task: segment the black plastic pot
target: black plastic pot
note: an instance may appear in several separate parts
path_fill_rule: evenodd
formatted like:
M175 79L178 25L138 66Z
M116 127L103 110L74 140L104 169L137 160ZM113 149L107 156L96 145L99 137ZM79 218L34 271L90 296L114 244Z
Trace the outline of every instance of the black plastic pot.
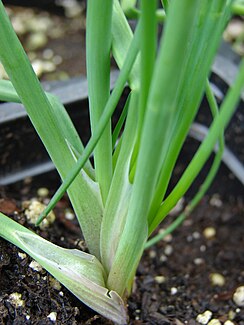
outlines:
M7 185L23 179L28 176L33 176L55 169L40 139L32 126L30 121L23 106L19 104L11 103L1 103L0 108L0 185ZM87 82L84 77L70 79L69 81L45 83L44 86L45 90L58 96L61 101L65 106L76 127L78 132L82 139L83 143L86 143L90 136L88 107L87 98L88 95ZM114 70L111 74L111 88L113 88L118 72Z
M56 14L63 13L64 9L63 11L62 1L52 0L40 0L42 1L36 0L26 0L5 0L3 1L4 5L10 5L17 6L21 7L21 6L25 7L40 8L51 12L55 12ZM85 3L87 1L83 0L77 0L77 2L83 2Z
M31 124L22 105L9 103L1 103L0 109L0 185L3 186L22 180L28 176L32 176L44 173L53 170L54 167L48 156L44 147ZM73 121L84 143L86 143L90 135L87 99L87 82L84 77L80 77L64 82L55 82L43 84L46 90L58 96L65 106ZM244 180L244 171L243 167L244 157L244 125L243 100L231 121L226 133L226 142L233 152L225 157L225 161L230 169L243 184ZM228 90L228 85L232 83L238 68L237 66L238 58L225 44L221 48L213 66L212 81L212 87L219 102L223 99L224 93ZM204 109L200 109L196 122L203 124L208 126L211 120L211 116L209 112ZM111 89L115 82L118 72L114 71L111 75ZM198 140L201 140L201 136L197 135L195 126L195 134L193 129L189 134ZM244 93L241 98L244 100Z

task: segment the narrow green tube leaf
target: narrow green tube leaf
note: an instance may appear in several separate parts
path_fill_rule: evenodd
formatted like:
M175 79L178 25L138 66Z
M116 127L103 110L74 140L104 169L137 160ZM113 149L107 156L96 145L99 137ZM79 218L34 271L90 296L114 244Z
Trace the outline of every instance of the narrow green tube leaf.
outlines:
M138 93L132 90L129 105L128 117L122 137L120 149L109 194L105 207L101 230L101 247L100 245L102 262L106 270L108 273L112 265L121 234L123 231L126 220L132 189L132 185L129 181L129 171L131 158L135 142L137 119Z
M133 34L124 14L120 4L118 0L114 0L113 3L112 29L112 52L118 66L121 69L125 62L128 51L133 38ZM129 73L128 80L129 85L131 89L139 89L139 73L140 69L139 64L139 59L137 59L133 66L133 67Z
M210 186L217 172L220 165L222 156L224 151L224 132L221 133L219 140L219 144L217 154L216 154L212 165L209 171L207 176L197 192L194 196L192 200L187 205L184 210L168 228L164 232L159 234L152 238L146 243L145 248L146 249L157 243L158 241L162 240L165 236L173 231L182 224L182 223L192 212L198 204L203 197ZM209 103L210 109L214 119L218 114L218 106L211 88L209 81L207 79L206 88L206 95Z
M155 12L156 12L156 1L152 0L149 2L146 0L141 0L141 25L140 50L141 55L140 64L141 71L140 76L140 87L139 108L139 112L138 117L139 119L137 135L137 140L133 154L131 166L132 171L130 177L132 183L136 167L136 163L141 139L142 129L146 111L148 96L151 84L151 81L153 73L156 55L157 41L157 24Z
M110 94L110 66L111 34L111 27L113 2L110 0L102 1L98 0L88 1L87 15L86 42L86 51L87 73L89 100L89 106L92 134L95 133L100 119ZM111 124L110 119L100 138L94 151L94 157L96 180L99 184L103 201L105 204L107 197L112 177L112 137Z
M215 118L211 126L208 134L195 155L179 181L174 189L162 204L157 213L154 219L150 225L149 232L150 234L156 228L161 221L177 203L179 199L183 196L190 186L208 158L211 153L216 142L218 138L222 132L226 127L229 121L235 110L240 99L240 95L243 89L244 85L244 60L242 60L238 74L234 83L232 87L229 91L222 105L221 106L219 115Z
M221 0L212 2L204 0L199 8L199 13L196 17L196 23L193 35L191 40L187 46L188 50L186 63L182 79L177 92L176 97L178 112L175 116L171 131L171 134L165 142L165 149L161 164L162 166L158 182L151 205L148 218L150 224L161 204L167 189L171 175L180 151L182 147L192 122L199 108L203 94L205 85L205 81L209 73L214 56L222 34L230 8ZM212 43L207 41L211 34Z
M142 254L144 245L148 236L147 221L147 215L161 166L160 163L160 158L162 154L162 145L169 132L172 124L175 112L177 108L175 101L175 94L178 90L179 78L184 67L186 49L186 45L191 35L194 24L194 18L198 9L199 1L191 0L175 0L169 10L170 19L166 23L165 37L161 46L153 77L147 104L147 110L145 118L145 123L143 127L141 143L131 198L126 222L108 278L108 287L123 295L133 276ZM171 59L174 55L175 60Z
M121 132L122 127L124 123L128 112L128 108L131 96L131 93L129 94L122 112L118 121L114 129L112 137L112 147L115 148L117 140L118 140L120 132Z

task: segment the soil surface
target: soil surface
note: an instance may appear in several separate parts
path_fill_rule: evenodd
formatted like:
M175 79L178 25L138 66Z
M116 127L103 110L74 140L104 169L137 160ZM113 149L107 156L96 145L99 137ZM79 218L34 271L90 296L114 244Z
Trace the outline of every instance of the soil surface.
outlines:
M243 197L243 188L224 166L222 166L209 194L205 196L198 207L186 221L170 236L145 251L137 272L133 294L128 301L128 309L130 317L130 324L199 324L196 320L198 314L208 310L212 311L212 317L220 320L222 324L230 318L234 324L244 325L244 315L243 310L233 302L233 295L236 288L244 284L243 223L244 206ZM0 238L0 324L112 324L84 305L62 286L53 285L52 277L44 270L36 271L29 264L33 261L30 257L21 255L19 249ZM37 197L37 189L47 185L48 180L52 185L51 194L58 184L58 176L53 172L42 177L29 179L12 186L1 189L1 210L30 229L34 228L27 222L20 199L25 200ZM70 206L65 196L55 209L56 221L46 230L34 229L39 234L62 247L86 249L76 220L65 217L65 211ZM24 302L23 306L16 307L11 298L13 293L19 293ZM207 238L206 231L207 226L213 229L216 233ZM213 277L216 273L222 275L220 282L214 283ZM170 216L161 226L165 228L174 217ZM236 188L235 192L228 192L228 182L231 188ZM50 320L51 315L55 315L56 323Z
M244 191L242 186L226 168L222 166L210 190L193 213L172 235L145 251L137 272L133 293L127 302L131 325L153 324L164 325L199 324L196 320L198 315L208 310L212 312L212 318L217 319L223 324L229 319L236 325L244 325L244 310L233 301L233 295L237 287L244 285L244 255L243 251L244 241L243 231L244 199ZM37 271L33 268L32 259L11 244L0 238L0 324L12 325L25 324L71 324L112 324L95 313L79 301L64 287L53 281L52 277L44 270ZM38 196L37 192L40 187L47 187L51 196L59 184L59 176L54 172L37 178L27 179L12 186L0 188L0 200L1 210L12 218L49 240L63 247L86 250L76 219L70 220L64 212L70 208L68 200L65 196L55 208L56 221L48 228L44 230L36 229L27 222L22 202ZM48 37L48 48L53 51L53 56L58 55L63 59L57 65L59 72L66 72L58 75L64 77L85 72L84 59L80 60L81 54L86 57L81 45L84 40L84 29L74 24L69 30L65 30L57 15L55 22L64 30L64 40ZM181 154L176 170L175 183L182 171L183 166L188 161L198 144L191 141L191 151L185 151ZM244 147L238 143L234 145L235 152L242 160ZM57 78L57 70L42 75L43 80ZM18 293L23 305L17 307L13 299L13 293ZM43 60L43 47L35 50L35 58ZM171 216L166 219L161 228L165 228L175 217ZM195 187L186 195L185 202L189 201ZM206 230L209 226L212 231L212 236L206 236ZM23 35L23 42L28 41L29 31ZM82 42L77 42L77 32L79 28ZM238 117L238 122L243 131L243 119ZM67 43L70 51L63 53ZM196 189L201 181L201 177L195 185ZM75 56L76 60L70 56L71 51ZM220 281L213 280L215 274ZM76 67L72 73L70 66ZM233 134L229 134L230 141Z
M71 3L60 0L62 1L55 1L60 3L60 6L55 6L53 1L52 6L45 5L45 3L38 1L37 6L33 3L33 7L24 7L20 1L8 1L4 2L9 16L13 26L30 60L37 75L41 81L64 80L69 78L86 74L85 37L85 30L86 20L85 15L86 7L84 1L78 2L75 0ZM6 78L6 76L0 64L0 74L1 78Z

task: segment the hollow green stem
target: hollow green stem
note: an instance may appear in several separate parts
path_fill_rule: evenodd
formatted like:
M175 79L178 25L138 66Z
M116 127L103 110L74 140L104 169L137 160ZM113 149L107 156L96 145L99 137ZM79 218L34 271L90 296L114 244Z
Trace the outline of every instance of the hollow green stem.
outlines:
M107 101L110 95L110 53L112 37L111 33L112 11L113 2L110 0L106 0L105 2L98 0L88 1L87 18L86 49L87 73L89 100L89 106L92 135L96 132L97 127ZM94 151L94 157L96 180L99 184L103 201L105 204L108 193L112 177L112 143L111 122L109 120L98 142Z
M167 235L172 232L178 227L182 224L182 223L191 213L199 203L212 183L213 180L217 172L220 165L224 149L224 136L223 131L219 138L219 146L217 154L215 156L214 161L206 178L196 195L194 197L184 210L168 228L163 232L155 236L146 243L145 248L146 249L157 243L157 242L161 240ZM207 79L206 86L206 94L211 111L214 118L218 115L218 107L210 85Z
M244 84L244 60L242 60L238 74L233 86L229 91L221 107L219 115L215 119L210 129L208 134L195 155L179 181L174 189L171 193L162 204L158 211L156 216L150 226L149 230L149 234L153 233L152 232L163 219L176 204L180 198L184 195L208 158L219 136L223 129L225 129L231 117L235 110L239 100L241 92L243 88Z

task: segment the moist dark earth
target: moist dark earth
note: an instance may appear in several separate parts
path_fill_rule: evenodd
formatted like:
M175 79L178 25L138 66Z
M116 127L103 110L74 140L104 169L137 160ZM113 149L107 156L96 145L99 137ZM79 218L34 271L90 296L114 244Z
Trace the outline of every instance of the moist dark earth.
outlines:
M202 200L198 207L192 214L172 235L145 251L137 272L133 293L128 300L128 310L130 317L130 324L198 324L195 319L199 313L209 310L213 313L212 318L218 318L222 323L231 318L234 324L244 325L244 314L242 309L235 304L232 298L236 288L244 284L244 258L243 249L244 245L243 226L244 205L243 200L243 187L223 165L210 191ZM29 267L32 260L29 256L23 257L18 249L1 238L0 243L0 318L1 324L54 324L50 319L50 313L56 313L56 324L112 324L84 305L63 287L52 286L52 277L44 270L38 272ZM18 183L15 187L11 186L1 189L1 210L22 224L34 230L27 222L21 207L20 193L23 201L37 196L36 192L38 188L45 185L48 179L55 188L59 179L56 174L52 173L39 178ZM38 234L63 247L85 249L84 243L77 222L66 218L64 211L70 206L65 196L55 209L56 221L46 230L34 229ZM25 302L23 306L16 308L11 300L11 293L21 293L21 299ZM216 273L223 275L221 286L213 283L210 276ZM207 239L204 230L208 227L215 228L216 234ZM171 216L161 226L165 228L175 217ZM228 193L228 183L237 191Z

